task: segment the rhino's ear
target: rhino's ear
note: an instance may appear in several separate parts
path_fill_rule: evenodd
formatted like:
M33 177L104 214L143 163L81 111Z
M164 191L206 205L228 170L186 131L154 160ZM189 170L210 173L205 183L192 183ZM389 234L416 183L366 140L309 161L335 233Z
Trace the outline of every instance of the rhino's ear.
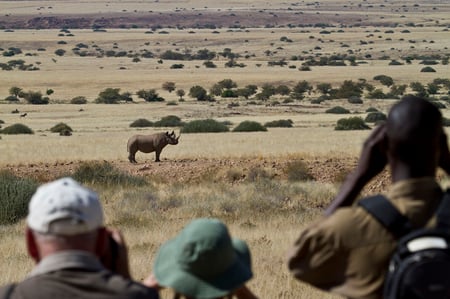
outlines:
M175 134L173 130L170 135L173 136L175 136Z
M166 136L169 136L169 132L167 130L165 133Z

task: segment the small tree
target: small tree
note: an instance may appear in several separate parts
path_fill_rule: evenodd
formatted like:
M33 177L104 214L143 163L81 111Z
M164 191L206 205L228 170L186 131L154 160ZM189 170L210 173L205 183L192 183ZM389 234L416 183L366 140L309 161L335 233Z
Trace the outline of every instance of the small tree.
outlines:
M179 100L182 101L183 99L184 94L185 96L185 91L182 89L178 89L176 92L177 96L179 96Z
M106 89L100 92L99 95L95 101L96 103L111 104L116 104L120 101L122 100L122 96L120 93L120 88L106 88Z
M306 92L310 93L311 92L313 88L307 81L304 80L297 83L292 90L291 94L291 98L298 100L300 100L304 98L304 93Z
M167 81L162 84L162 88L170 93L176 89L175 84L175 82L171 82Z
M245 98L246 99L247 99L255 93L255 92L248 88L239 88L241 89L237 89L236 92L237 95Z
M276 94L284 95L288 95L291 91L291 89L286 85L280 85L278 86L277 86L275 90Z
M318 91L323 95L328 95L332 89L332 85L329 83L319 83L318 85L317 83L316 90Z
M208 99L207 94L207 90L202 87L198 85L197 85L190 88L189 95L190 97L195 98L199 101L205 101Z
M226 79L219 81L218 84L222 89L229 89L236 88L237 86L237 85L233 80L229 79Z
M261 92L256 95L256 96L259 100L266 101L272 96L275 95L275 87L271 84L266 83L262 86L261 90L262 88Z
M9 89L9 91L10 95L15 96L13 97L19 98L22 93L22 88L15 86L14 86Z
M335 97L338 98L349 98L352 96L356 96L360 97L362 95L363 89L363 84L359 83L355 83L351 80L345 80L341 85L339 89L336 92Z
M211 92L209 93L215 96L217 96L221 95L223 89L221 85L217 83L215 84L211 87L209 92Z
M41 92L37 91L30 91L28 92L23 94L24 99L29 103L32 104L39 105L44 104L48 104L49 102L49 101L48 97L43 97Z
M160 97L156 91L155 89L150 89L146 90L142 89L137 92L138 97L143 99L148 102L164 101L164 98Z

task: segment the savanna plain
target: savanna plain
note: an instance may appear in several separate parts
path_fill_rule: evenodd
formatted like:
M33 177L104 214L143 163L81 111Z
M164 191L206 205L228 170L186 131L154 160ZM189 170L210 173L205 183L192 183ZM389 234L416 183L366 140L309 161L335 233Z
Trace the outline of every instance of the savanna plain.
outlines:
M153 259L160 245L173 236L192 219L199 217L218 217L227 224L232 236L247 240L252 253L254 276L248 286L262 298L337 298L295 281L287 271L285 256L303 226L318 218L336 193L344 177L355 167L362 144L376 123L367 121L368 130L334 130L339 119L351 117L367 118L370 109L386 114L401 94L425 94L441 106L444 117L449 117L449 52L450 4L444 1L320 1L316 2L248 1L0 1L0 117L2 129L19 122L33 130L33 134L0 134L0 168L12 176L41 183L63 176L75 176L99 193L105 210L106 225L123 229L129 249L131 270L135 279L142 280L151 272ZM154 154L137 153L137 165L128 162L126 143L131 135L170 131L180 134L182 126L130 127L135 120L144 119L154 122L168 116L177 116L183 123L210 118L227 125L230 131L218 133L181 133L179 145L169 145L163 149L160 162L154 162ZM14 223L0 226L1 284L22 280L34 265L27 255L23 234L25 222L20 219ZM291 127L268 127L266 132L233 132L239 123L250 121L266 124L277 120L289 120ZM364 189L363 194L386 191L390 181L386 170ZM39 93L48 104L32 105L23 94L11 92L17 87L24 93ZM115 105L102 102L101 92L112 88L121 96ZM72 136L62 136L50 130L61 122L73 128ZM336 90L345 91L345 85L360 89L358 96L333 97ZM204 88L209 97L199 100L190 92L193 85ZM336 105L349 111L347 115L328 113ZM257 87L253 94L238 93L252 85ZM391 78L390 84L374 78L380 75ZM152 91L153 98L143 98L143 91ZM74 98L83 99L83 104L75 104ZM170 292L165 290L162 297L170 298ZM443 185L448 179L439 173Z

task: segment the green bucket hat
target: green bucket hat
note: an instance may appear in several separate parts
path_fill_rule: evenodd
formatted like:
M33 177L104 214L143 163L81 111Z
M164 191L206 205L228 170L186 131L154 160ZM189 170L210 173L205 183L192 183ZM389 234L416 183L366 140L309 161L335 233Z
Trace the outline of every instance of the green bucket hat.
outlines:
M178 235L161 246L157 255L154 266L154 273L160 285L171 288L183 295L200 299L207 299L225 296L242 285L252 277L250 252L245 242L238 239L231 239L227 228L220 220L201 218L192 221Z

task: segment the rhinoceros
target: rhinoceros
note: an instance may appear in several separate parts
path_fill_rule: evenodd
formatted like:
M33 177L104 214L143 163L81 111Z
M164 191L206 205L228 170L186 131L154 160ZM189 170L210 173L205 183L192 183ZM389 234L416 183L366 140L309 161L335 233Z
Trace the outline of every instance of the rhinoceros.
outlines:
M173 130L171 133L167 132L163 133L158 133L150 135L134 135L128 140L127 147L129 154L128 158L131 163L138 163L135 159L135 155L138 150L144 153L150 153L154 151L156 156L155 162L160 162L160 154L163 148L168 144L174 145L178 144L179 136L177 138Z

